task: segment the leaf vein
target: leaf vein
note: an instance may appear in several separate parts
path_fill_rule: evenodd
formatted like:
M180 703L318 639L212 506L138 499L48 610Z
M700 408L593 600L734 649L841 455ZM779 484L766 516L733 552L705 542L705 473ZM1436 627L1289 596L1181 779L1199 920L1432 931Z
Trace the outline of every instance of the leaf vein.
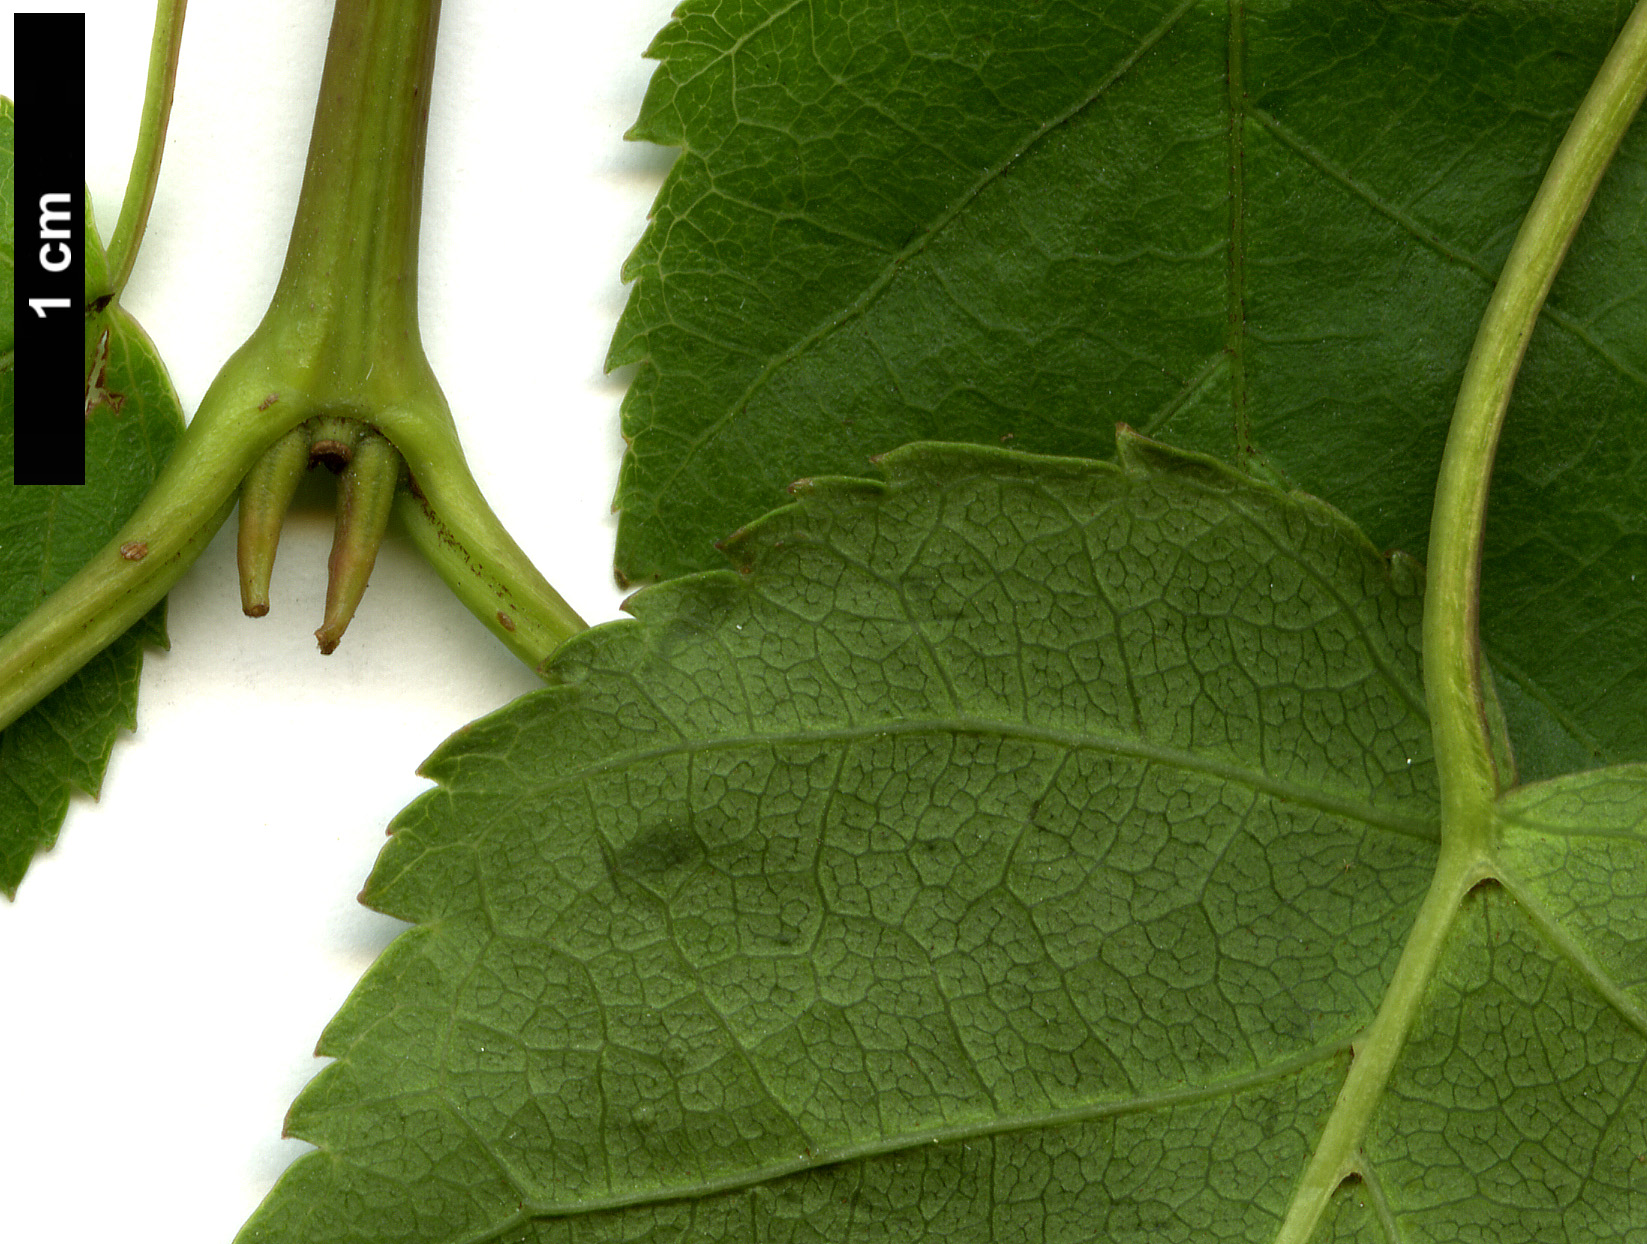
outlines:
M1301 787L1235 763L1125 737L1093 735L979 718L960 717L952 719L900 719L844 726L694 739L628 751L582 766L557 778L544 780L538 787L540 793L586 782L591 777L686 753L857 741L880 737L926 734L968 734L1045 744L1055 747L1112 754L1243 784L1280 800L1422 840L1437 841L1439 831L1436 817L1415 817L1346 796Z
M1351 1042L1345 1039L1318 1046L1268 1067L1205 1085L1149 1093L1123 1101L1106 1101L1055 1110L932 1129L917 1135L898 1135L826 1151L706 1181L693 1188L638 1191L608 1198L591 1198L571 1204L526 1206L524 1214L536 1218L561 1218L640 1205L700 1198L747 1188L820 1167L871 1159L919 1146L959 1143L1022 1131L1041 1130L1193 1104L1260 1088L1339 1058L1351 1050ZM476 1240L498 1239L504 1232L500 1229Z
M654 496L664 496L687 469L697 454L741 413L754 396L785 364L800 356L875 303L907 261L921 253L976 198L1045 137L1096 103L1113 85L1123 77L1194 8L1197 0L1183 0L1083 98L1040 126L1004 158L988 169L925 229L889 259L875 279L867 284L860 296L764 364L739 395L694 438L674 464L670 474L656 486Z
M1497 274L1478 258L1451 245L1405 210L1388 202L1348 172L1338 167L1319 150L1261 109L1249 106L1246 114L1263 126L1283 144L1320 173L1343 186L1430 249L1470 271L1491 287L1497 284ZM1565 329L1620 375L1643 388L1647 388L1647 373L1634 366L1597 338L1585 324L1553 304L1546 302L1540 317Z
M1534 897L1522 881L1512 873L1496 868L1494 876L1521 908L1547 945L1556 952L1583 981L1609 1004L1640 1035L1647 1038L1647 1008L1636 1002L1561 925L1559 921Z

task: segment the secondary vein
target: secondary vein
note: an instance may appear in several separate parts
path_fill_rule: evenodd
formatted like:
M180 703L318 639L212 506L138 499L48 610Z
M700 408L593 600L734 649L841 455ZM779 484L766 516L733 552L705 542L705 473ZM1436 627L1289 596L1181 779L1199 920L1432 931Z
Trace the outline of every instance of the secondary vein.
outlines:
M674 756L762 747L800 746L925 734L972 735L1044 744L1057 748L1102 753L1200 774L1236 783L1276 799L1418 839L1435 842L1440 834L1435 818L1410 815L1349 796L1298 785L1229 761L1119 735L1099 735L960 715L953 718L893 719L858 724L689 739L623 752L540 783L535 789L541 793L583 783L591 777Z
M852 301L766 363L733 401L690 442L667 477L654 488L655 498L664 495L688 467L695 455L741 413L756 393L782 367L871 306L909 260L924 251L978 196L1047 136L1091 106L1122 78L1195 7L1195 0L1185 0L1172 11L1086 95L1012 147L1008 154L987 170L899 252L889 257L878 276Z
M1344 1056L1351 1047L1345 1039L1308 1050L1264 1069L1189 1088L1146 1093L1126 1100L1101 1102L1032 1114L1010 1116L889 1137L823 1151L679 1188L639 1190L565 1204L528 1205L520 1218L555 1218L624 1208L644 1204L703 1197L758 1185L811 1169L877 1157L920 1146L960 1143L1021 1131L1046 1129L1191 1104L1248 1091L1298 1074L1310 1068Z

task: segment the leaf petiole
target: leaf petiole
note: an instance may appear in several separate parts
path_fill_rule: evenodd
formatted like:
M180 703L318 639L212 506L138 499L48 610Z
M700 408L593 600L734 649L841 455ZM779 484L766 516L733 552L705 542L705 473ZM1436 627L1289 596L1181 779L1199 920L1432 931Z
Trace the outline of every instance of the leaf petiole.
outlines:
M1479 581L1486 511L1493 460L1515 380L1548 292L1606 168L1647 92L1647 0L1641 0L1627 20L1562 141L1518 233L1482 319L1462 380L1440 470L1429 540L1423 640L1424 675L1441 782L1444 835L1466 836L1485 849L1492 807L1502 784L1491 754L1482 671L1479 618Z
M1302 1244L1311 1239L1338 1185L1358 1171L1360 1143L1423 1001L1447 934L1469 889L1494 875L1490 837L1502 782L1494 756L1483 682L1479 627L1479 577L1490 471L1514 382L1544 300L1595 191L1647 90L1647 0L1639 0L1567 130L1518 234L1484 315L1461 385L1438 479L1427 564L1422 637L1423 673L1442 801L1441 848L1437 869L1378 1011L1356 1044L1356 1056L1276 1237L1277 1244Z
M145 231L158 180L169 116L173 99L187 0L159 0L151 46L144 102L137 141L123 202L106 250L112 281L112 292L118 297L130 275Z

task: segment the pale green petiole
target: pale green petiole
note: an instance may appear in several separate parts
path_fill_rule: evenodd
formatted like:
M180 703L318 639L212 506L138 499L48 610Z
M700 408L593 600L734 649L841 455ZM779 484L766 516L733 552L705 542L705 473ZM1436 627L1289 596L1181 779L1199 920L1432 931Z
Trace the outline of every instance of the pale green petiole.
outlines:
M1417 1013L1459 906L1471 887L1494 876L1491 833L1502 782L1494 759L1484 690L1479 625L1479 577L1491 467L1514 382L1548 291L1612 156L1647 94L1647 0L1639 0L1563 139L1512 247L1481 323L1461 384L1440 470L1429 543L1423 629L1423 672L1441 790L1441 850L1436 872L1378 1013L1355 1044L1355 1058L1277 1235L1278 1244L1303 1244L1311 1238L1339 1183L1358 1172L1359 1145Z
M563 640L586 625L550 586L504 528L458 460L464 479L459 481L450 470L427 475L396 495L396 511L414 544L463 604L522 661L538 671Z
M1647 0L1643 0L1629 17L1556 153L1517 236L1484 315L1461 384L1438 481L1428 553L1423 649L1426 690L1442 784L1443 824L1485 846L1487 814L1501 787L1488 743L1479 629L1479 574L1492 463L1516 376L1545 299L1605 170L1647 92Z
M60 684L157 604L204 548L233 508L236 488L257 457L286 428L274 428L266 439L247 434L244 413L256 411L263 385L261 360L244 348L224 367L203 401L201 409L143 502L112 540L60 588L0 640L0 727L8 724Z
M117 297L130 275L141 242L158 180L164 144L173 96L187 0L159 0L151 46L144 101L137 143L120 212L106 249L113 291Z
M242 593L248 614L266 613L268 576L295 461L294 430L311 423L346 427L372 458L346 482L326 617L318 634L324 652L334 647L358 601L391 505L405 517L416 541L466 605L521 659L534 668L584 624L511 539L482 496L466 464L447 404L424 354L417 323L417 252L428 98L439 12L439 0L337 0L303 187L284 268L269 310L246 344L225 364L149 495L112 542L0 642L0 727L9 724L158 603L221 525L248 475L247 527L240 544ZM181 18L180 2L157 21L157 60L168 13ZM406 466L399 497L390 503L390 482L402 478L399 460Z

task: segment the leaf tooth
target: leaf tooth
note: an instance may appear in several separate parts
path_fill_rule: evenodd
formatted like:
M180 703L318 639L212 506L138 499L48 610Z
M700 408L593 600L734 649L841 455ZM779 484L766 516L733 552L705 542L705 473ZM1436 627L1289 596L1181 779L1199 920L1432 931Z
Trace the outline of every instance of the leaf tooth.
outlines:
M741 575L747 575L754 570L759 559L787 544L808 541L814 515L878 504L889 491L887 483L877 480L845 476L813 476L792 483L788 490L795 500L747 524L715 545Z
M1124 423L1117 423L1116 428L1117 460L1122 469L1131 474L1156 475L1170 473L1182 478L1194 478L1203 485L1224 492L1262 490L1277 496L1286 495L1284 491L1235 468L1212 456L1171 446L1142 434Z

